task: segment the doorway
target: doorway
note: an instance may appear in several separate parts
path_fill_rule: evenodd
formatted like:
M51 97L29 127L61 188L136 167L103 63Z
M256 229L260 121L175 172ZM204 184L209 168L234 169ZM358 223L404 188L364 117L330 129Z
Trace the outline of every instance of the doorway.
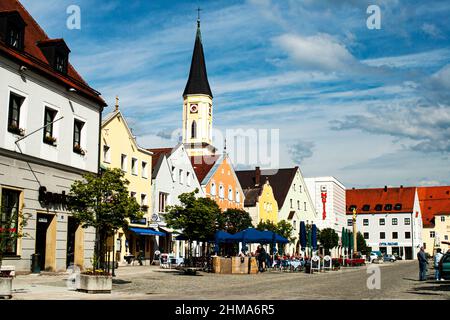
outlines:
M48 230L53 218L53 216L47 214L43 214L37 213L36 239L35 248L35 253L39 254L39 265L41 270L45 270L46 265L47 245L47 238Z
M413 256L412 247L405 247L405 259L408 260L412 260L413 258Z
M75 263L75 255L76 233L79 225L73 217L69 216L68 219L67 239L66 258L66 267L68 267L73 264Z

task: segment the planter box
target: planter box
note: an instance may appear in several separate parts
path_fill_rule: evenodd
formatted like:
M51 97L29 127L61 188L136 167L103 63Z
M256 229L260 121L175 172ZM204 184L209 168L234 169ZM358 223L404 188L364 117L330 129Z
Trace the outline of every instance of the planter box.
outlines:
M12 284L13 278L11 277L0 277L0 298L6 299L10 299L12 296Z
M80 274L80 279L78 291L84 292L92 294L101 293L111 293L112 287L112 276L94 275L88 275Z

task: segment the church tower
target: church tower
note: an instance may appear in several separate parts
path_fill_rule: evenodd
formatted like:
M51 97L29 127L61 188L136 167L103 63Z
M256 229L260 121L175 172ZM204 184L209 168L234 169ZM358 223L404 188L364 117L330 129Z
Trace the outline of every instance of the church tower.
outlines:
M200 27L200 20L198 17L197 24L197 31L188 81L183 94L183 127L182 141L189 156L206 156L215 154L216 150L212 144L212 137L213 97L208 80L202 42Z

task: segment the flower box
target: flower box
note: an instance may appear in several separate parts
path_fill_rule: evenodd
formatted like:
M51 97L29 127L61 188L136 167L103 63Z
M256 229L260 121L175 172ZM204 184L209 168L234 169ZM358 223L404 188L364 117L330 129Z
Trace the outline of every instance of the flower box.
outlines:
M84 274L80 274L80 278L78 291L79 291L91 294L102 293L111 293L112 287L112 275L102 275Z
M12 296L12 285L13 277L8 276L4 277L2 273L2 276L0 276L0 298L6 299L10 299Z
M8 131L11 133L21 136L24 136L25 134L25 130L15 125L9 125L8 127Z
M73 152L74 152L83 156L85 155L85 151L83 150L79 144L75 144L73 148Z
M56 146L56 141L58 140L54 137L49 135L46 135L44 138L44 142L47 144L54 146Z

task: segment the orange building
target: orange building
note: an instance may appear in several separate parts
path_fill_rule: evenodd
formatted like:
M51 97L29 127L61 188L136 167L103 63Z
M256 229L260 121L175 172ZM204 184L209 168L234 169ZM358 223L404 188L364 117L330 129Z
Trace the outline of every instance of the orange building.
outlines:
M207 156L199 156L191 157L191 161L195 172L204 192L206 196L216 201L222 211L232 208L243 209L244 207L244 194L229 157L227 153L221 155Z

